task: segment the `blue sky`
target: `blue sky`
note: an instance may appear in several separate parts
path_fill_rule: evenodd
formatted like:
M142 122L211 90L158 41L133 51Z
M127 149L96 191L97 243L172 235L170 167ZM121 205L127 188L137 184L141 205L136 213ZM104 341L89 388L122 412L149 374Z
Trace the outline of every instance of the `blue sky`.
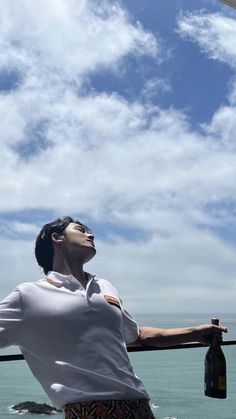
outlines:
M117 287L129 310L135 313L155 312L176 311L208 312L216 315L234 311L236 286L235 273L236 264L235 189L236 155L235 151L236 51L234 44L236 28L236 12L217 1L162 0L145 2L138 0L114 2L100 1L52 0L48 6L46 0L18 0L10 3L2 2L0 38L0 80L1 144L1 201L0 214L2 282L0 296L5 296L17 283L39 279L41 272L34 260L33 252L35 236L42 225L57 216L68 214L74 215L92 227L96 235L98 254L87 269L111 280Z
M147 57L140 60L129 60L124 78L111 72L104 73L99 71L91 77L91 86L100 91L116 91L123 96L133 99L142 91L143 85L148 78L155 78L157 74L172 85L170 89L154 92L152 96L152 102L164 108L172 106L185 110L190 122L196 130L199 123L208 122L220 105L227 102L228 82L233 73L227 64L218 61L206 60L205 54L199 51L199 47L188 40L177 37L177 26L176 21L183 11L193 12L196 8L196 2L182 1L167 2L163 0L146 2L140 1L128 1L123 3L135 21L139 21L144 27L161 37L163 44L169 51L168 57L163 57L164 61L158 65L155 61ZM198 1L198 9L204 8L208 11L215 12L226 8L215 2Z

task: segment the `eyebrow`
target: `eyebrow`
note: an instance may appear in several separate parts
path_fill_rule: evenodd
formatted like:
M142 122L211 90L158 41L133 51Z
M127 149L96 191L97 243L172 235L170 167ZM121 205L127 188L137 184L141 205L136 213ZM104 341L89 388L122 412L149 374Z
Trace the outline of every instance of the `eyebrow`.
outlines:
M79 222L74 222L74 226L73 227L79 226L80 227L86 231L87 232L91 234L93 234L92 230L84 224Z

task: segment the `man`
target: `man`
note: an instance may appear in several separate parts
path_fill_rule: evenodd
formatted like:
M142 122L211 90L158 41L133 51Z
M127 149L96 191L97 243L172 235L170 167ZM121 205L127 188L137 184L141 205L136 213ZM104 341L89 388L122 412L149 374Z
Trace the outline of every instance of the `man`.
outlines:
M149 405L149 398L143 384L133 371L127 353L126 344L143 345L169 346L186 342L199 341L208 344L215 333L220 339L222 332L228 331L224 326L204 325L189 328L167 329L144 327L139 328L129 313L125 311L116 289L107 280L95 277L84 271L84 264L93 258L96 253L93 234L84 224L70 217L63 217L45 225L40 232L36 240L35 253L38 264L44 269L45 277L35 282L20 284L0 305L0 347L18 344L33 374L41 384L48 396L56 407L64 409L66 419L79 418L150 419L154 418Z

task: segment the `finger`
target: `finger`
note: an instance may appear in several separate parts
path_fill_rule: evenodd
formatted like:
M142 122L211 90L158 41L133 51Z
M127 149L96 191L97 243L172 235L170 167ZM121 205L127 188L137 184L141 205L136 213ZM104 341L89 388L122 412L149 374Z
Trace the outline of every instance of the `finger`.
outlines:
M221 327L222 332L227 333L228 331L228 329L226 327L222 326Z
M229 332L228 331L227 327L221 325L219 326L215 326L215 328L225 333Z

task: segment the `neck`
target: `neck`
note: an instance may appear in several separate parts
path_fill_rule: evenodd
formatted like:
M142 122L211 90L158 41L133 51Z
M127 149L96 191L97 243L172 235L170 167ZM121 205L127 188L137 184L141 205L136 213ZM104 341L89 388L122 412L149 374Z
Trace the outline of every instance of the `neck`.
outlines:
M66 261L64 260L66 259L58 257L60 258L55 257L54 259L53 266L53 270L64 275L73 275L85 288L88 281L88 280L87 276L83 268L83 263L78 258L75 260L71 259Z

